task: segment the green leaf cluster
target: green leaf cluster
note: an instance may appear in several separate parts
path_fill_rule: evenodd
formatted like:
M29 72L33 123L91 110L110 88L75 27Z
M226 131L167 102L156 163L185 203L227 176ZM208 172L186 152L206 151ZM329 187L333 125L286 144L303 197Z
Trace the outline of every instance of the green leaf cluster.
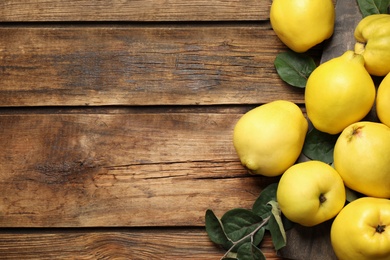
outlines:
M293 224L283 217L276 201L277 183L272 183L262 191L254 203L251 209L236 208L228 211L219 219L210 208L207 210L205 216L206 231L210 240L227 250L225 254L221 259L258 260L266 259L259 246L266 231L270 232L273 243L276 250L280 249L286 245L286 236L285 231L286 227L291 228Z
M357 0L358 5L361 12L364 18L365 17L374 14L386 14L390 13L389 6L390 8L390 0Z

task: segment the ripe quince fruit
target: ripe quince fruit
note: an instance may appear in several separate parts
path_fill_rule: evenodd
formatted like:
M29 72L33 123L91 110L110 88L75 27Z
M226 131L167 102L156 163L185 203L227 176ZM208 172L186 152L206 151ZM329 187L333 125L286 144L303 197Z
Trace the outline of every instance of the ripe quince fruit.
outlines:
M233 144L241 162L248 170L251 174L258 174L266 176L276 176L281 174L288 168L295 163L301 153L308 128L308 123L301 110L295 103L284 100L277 100L262 105L251 110L246 113L239 119L234 128L233 135Z
M337 139L334 149L334 167L343 179L346 186L356 191L371 197L390 198L390 128L384 124L380 123L365 121L361 121L353 124L347 127Z
M331 229L331 243L338 260L390 260L390 200L370 197L364 197L353 201L346 205L338 214L332 224Z
M305 52L316 45L331 37L334 31L335 15L335 8L332 0L273 0L270 11L270 20L273 30L281 41L292 50L299 53Z
M379 86L377 91L376 104L376 112L378 117L380 121L390 127L390 72L389 74L383 78Z
M316 68L311 74L308 79L305 90L305 102L308 116L312 123L317 130L331 134L337 134L343 131L345 127L362 119L366 116L373 106L375 101L376 89L371 76L364 67L364 59L362 55L356 54L350 49L340 56L323 63Z
M344 184L342 179L336 170L332 167L324 162L312 160L295 164L285 171L279 182L277 190L277 200L282 213L290 220L305 226L313 226L326 221L336 216L343 207L346 200L346 193Z
M372 75L377 76L386 76L390 71L390 14L374 14L364 17L358 24L354 31L354 35L357 42L355 45L355 52L364 56L366 70Z

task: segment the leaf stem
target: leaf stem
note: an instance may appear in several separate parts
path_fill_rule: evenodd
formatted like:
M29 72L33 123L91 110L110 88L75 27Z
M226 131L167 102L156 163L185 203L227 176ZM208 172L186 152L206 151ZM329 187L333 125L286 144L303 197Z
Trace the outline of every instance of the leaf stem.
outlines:
M231 241L233 244L222 257L221 260L228 256L228 255L233 249L236 246L243 241L249 237L251 237L252 242L253 241L253 237L263 226L267 224L267 223L271 217L271 215L267 217L266 217L257 228L250 233L240 239L236 241Z

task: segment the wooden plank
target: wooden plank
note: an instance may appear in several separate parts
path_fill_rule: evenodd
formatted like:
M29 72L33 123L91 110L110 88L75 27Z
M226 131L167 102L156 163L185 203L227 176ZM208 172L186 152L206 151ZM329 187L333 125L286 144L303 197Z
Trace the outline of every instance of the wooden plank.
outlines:
M269 8L272 0L259 1L253 0L231 0L227 1L221 0L173 0L169 1L159 0L134 0L130 1L114 0L89 1L85 0L71 0L67 1L57 0L38 0L32 1L20 0L0 1L0 22L52 21L221 21L264 20L269 17Z
M268 23L243 26L143 26L61 27L47 26L25 27L0 27L0 107L35 106L157 105L257 104L279 99L291 100L297 103L303 103L303 91L287 85L278 76L273 64L277 53L288 50L276 36ZM319 50L313 50L314 54L318 54Z
M38 259L42 260L67 259L156 259L218 259L224 254L224 250L217 247L209 240L203 229L148 229L92 230L73 230L37 230L30 231L26 230L14 232L15 231L0 231L0 259ZM269 235L266 235L261 248L267 259L277 260L282 259L276 256L272 242Z
M232 129L241 114L197 113L195 108L192 113L173 113L86 114L20 114L0 115L0 187L0 227L49 227L140 226L203 226L205 210L210 208L220 215L230 209L238 207L250 208L261 190L276 179L248 175L240 163L232 145Z

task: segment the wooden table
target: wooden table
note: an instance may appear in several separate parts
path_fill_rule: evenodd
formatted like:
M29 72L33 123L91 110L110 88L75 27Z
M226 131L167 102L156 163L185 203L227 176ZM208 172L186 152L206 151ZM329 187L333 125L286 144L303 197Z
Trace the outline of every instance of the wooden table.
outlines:
M4 0L0 4L0 259L219 259L225 252L209 241L204 228L204 214L209 207L219 216L231 208L250 207L262 189L277 179L249 175L241 165L232 145L232 130L239 117L251 108L276 99L290 100L303 107L303 91L289 86L280 80L273 65L276 54L287 50L274 33L269 22L270 0L223 1L219 0L132 0L68 0ZM262 246L268 259L278 259L268 235ZM319 58L320 47L311 53Z

